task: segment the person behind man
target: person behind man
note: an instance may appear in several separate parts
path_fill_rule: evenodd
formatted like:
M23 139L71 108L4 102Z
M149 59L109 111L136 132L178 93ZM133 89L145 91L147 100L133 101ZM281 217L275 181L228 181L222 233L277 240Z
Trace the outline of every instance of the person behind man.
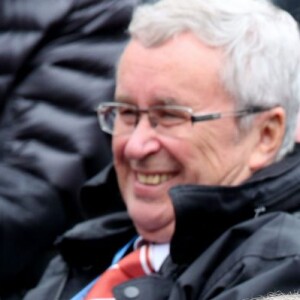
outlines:
M99 95L104 99L113 99L115 79L114 66L129 37L126 32L133 9L140 0L66 0L60 1L38 0L0 0L0 193L0 299L23 299L25 291L35 286L53 252L53 243L56 237L82 220L81 209L78 204L79 192L81 185L109 163L112 157L109 137L99 130L95 109L99 103ZM103 214L107 213L106 209L102 206Z
M145 300L214 299L248 299L279 291L283 293L294 292L300 288L300 220L296 217L300 206L300 152L294 141L300 94L300 40L297 24L289 14L265 1L245 0L162 0L138 8L135 12L129 28L131 38L121 57L117 72L115 102L101 103L97 110L101 128L112 136L114 163L86 184L82 191L82 203L89 220L78 225L59 239L57 244L62 254L53 260L39 285L27 294L26 299L141 299ZM136 255L137 251L141 251L142 268L137 279L125 277L111 286L104 282L109 274L116 273ZM99 196L106 194L107 203L114 198L124 202L127 208L98 218ZM112 261L114 266L106 271ZM134 272L132 267L126 274Z

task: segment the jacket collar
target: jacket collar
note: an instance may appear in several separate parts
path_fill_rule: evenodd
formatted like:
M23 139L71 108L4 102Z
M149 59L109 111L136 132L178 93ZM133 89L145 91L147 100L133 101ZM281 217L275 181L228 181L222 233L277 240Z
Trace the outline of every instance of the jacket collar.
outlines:
M256 217L261 213L280 211L293 212L300 209L300 149L298 145L294 152L281 161L259 171L243 184L232 187L189 185L178 186L171 189L170 194L174 204L176 219L176 230L171 245L171 251L172 257L175 262L182 263L192 260L203 251L217 238L230 227L240 222Z
M133 225L126 211L122 212L111 213L98 218L89 219L76 225L71 229L66 232L56 240L56 245L64 259L69 264L81 268L88 269L96 274L108 267L115 253L137 234Z
M119 190L117 181L115 171L112 164L109 164L108 166L95 176L85 183L80 193L80 200L81 210L86 218L92 218L114 212L123 211L126 209Z

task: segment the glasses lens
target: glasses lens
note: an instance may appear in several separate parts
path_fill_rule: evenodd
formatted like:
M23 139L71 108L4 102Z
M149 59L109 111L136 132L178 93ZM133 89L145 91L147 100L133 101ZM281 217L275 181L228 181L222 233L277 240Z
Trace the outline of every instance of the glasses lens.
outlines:
M131 133L138 123L140 113L148 113L151 126L156 128L161 133L169 135L175 135L178 129L177 125L185 124L191 124L191 112L182 107L172 106L155 106L151 107L147 110L140 110L133 105L122 103L103 103L98 109L98 115L101 129L106 132L113 135L117 135Z
M116 112L115 107L111 107L107 105L100 105L97 111L99 123L100 123L100 126L103 131L108 133L111 134L113 133L114 124L115 116Z
M124 106L120 106L116 108L118 109L116 116L116 123L132 127L136 125L138 113L137 115L137 109L133 107L125 105Z
M170 127L182 124L185 122L190 121L191 117L190 113L180 107L170 107L164 106L166 107L153 107L150 111L150 118L153 120L151 121L157 125L155 126L167 127L165 128Z
M99 118L101 129L106 132L114 135L119 134L127 133L131 131L135 127L137 120L137 110L134 106L123 104L115 103L110 104L103 104L98 111Z

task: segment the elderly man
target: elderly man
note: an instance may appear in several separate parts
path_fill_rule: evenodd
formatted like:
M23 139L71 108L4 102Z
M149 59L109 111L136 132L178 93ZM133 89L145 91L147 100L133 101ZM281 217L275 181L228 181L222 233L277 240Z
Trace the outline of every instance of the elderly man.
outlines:
M300 208L300 155L294 144L295 131L300 95L300 40L296 22L285 12L262 0L162 0L141 7L136 11L130 26L131 39L118 64L115 102L102 103L97 110L101 128L113 137L114 168L108 168L86 185L82 192L83 207L90 219L65 234L57 243L62 254L53 261L39 286L24 299L141 299L145 300L244 299L279 291L284 293L300 289L300 222L296 213ZM115 213L99 218L97 213L109 205L115 206ZM126 211L121 205L123 199Z

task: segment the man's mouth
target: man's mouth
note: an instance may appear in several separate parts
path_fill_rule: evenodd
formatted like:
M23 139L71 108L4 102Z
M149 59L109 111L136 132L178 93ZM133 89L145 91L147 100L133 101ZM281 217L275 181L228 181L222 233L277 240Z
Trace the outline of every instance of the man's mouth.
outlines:
M158 185L170 179L173 176L170 174L153 174L149 175L138 173L137 174L137 178L138 182L143 184L150 185Z

